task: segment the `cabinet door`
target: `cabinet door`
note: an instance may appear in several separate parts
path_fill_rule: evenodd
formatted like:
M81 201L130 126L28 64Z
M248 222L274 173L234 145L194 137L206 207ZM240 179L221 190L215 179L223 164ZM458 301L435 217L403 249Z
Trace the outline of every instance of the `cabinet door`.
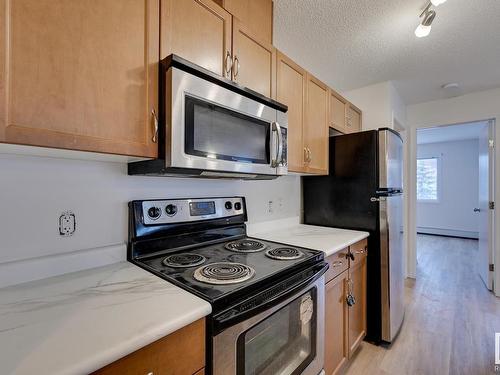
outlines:
M161 7L160 58L162 59L173 53L215 73L221 76L231 79L231 47L232 17L228 12L211 0L161 0Z
M348 272L347 270L326 284L325 289L325 346L324 367L326 375L330 375L340 373L346 362L349 354L347 337L348 323L348 309L346 301L346 287Z
M347 112L346 125L346 129L347 133L359 132L362 128L361 117L361 112L358 108L354 107L351 103L348 106Z
M339 95L332 90L331 89L330 100L330 122L329 126L340 132L345 133L346 131L346 101Z
M363 257L359 263L357 261L349 270L349 276L348 287L355 298L356 302L354 305L349 307L349 332L348 336L349 344L349 358L352 356L362 341L366 334L366 257Z
M42 1L36 0L16 0L11 2L5 17L8 26L7 83L8 87L7 112L0 134L5 142L148 157L157 157L158 147L153 141L154 123L153 109L157 113L157 103L159 23L159 0L134 0L126 1L104 0L73 1L61 0Z
M158 374L181 375L191 374L200 375L204 375L205 359L205 319L200 319L159 340L152 343L110 364L91 374L92 375L135 375Z
M224 0L223 5L226 10L241 21L248 26L252 33L264 41L268 43L272 44L272 33L273 11L273 5L272 0Z
M329 113L328 109L329 103L329 91L326 85L308 73L307 78L306 111L306 119L304 125L304 144L307 150L308 155L306 162L308 172L318 174L328 174L328 127Z
M274 89L276 66L276 49L269 42L262 40L253 34L249 28L236 18L233 17L233 80L241 85L249 88L268 97L275 97Z
M305 172L303 145L303 131L306 83L306 71L296 64L285 55L278 51L277 56L277 75L276 73L277 100L282 103L288 106L288 130L287 134L288 148L288 170L295 172Z

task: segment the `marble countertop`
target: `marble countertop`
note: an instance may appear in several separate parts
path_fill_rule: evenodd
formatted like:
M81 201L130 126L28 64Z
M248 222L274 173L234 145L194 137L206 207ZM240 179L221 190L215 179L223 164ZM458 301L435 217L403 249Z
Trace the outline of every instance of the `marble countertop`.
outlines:
M299 224L299 217L248 225L248 233L250 236L267 240L323 251L327 257L369 236L368 232L349 230L327 227Z
M86 374L102 367L209 314L212 310L209 303L128 262L123 262L112 265L63 275L0 289L0 371L2 375L45 374Z

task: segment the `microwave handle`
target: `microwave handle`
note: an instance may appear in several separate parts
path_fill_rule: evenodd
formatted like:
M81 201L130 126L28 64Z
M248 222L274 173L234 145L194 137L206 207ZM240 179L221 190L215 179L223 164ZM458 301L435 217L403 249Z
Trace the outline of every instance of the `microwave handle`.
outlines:
M283 137L281 132L281 128L278 122L272 122L271 127L271 129L272 133L277 132L277 143L276 158L272 159L271 166L274 167L278 167L280 162L281 162L283 149ZM271 138L274 139L274 136Z

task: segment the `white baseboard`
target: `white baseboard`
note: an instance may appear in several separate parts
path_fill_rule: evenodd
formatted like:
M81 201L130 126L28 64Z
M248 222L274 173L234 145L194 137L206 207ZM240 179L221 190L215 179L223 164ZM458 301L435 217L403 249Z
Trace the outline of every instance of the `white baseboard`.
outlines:
M423 227L417 227L417 233L424 234L440 235L445 236L467 238L476 239L480 238L478 233L479 232L448 229L439 228Z

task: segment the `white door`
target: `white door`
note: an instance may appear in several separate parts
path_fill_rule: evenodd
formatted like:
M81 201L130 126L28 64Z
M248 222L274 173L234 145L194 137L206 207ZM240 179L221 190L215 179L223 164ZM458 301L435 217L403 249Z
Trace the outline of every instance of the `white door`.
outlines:
M479 138L479 207L474 210L479 215L479 273L488 289L492 291L493 283L493 273L490 269L490 265L493 264L493 210L490 209L489 204L493 199L493 174L494 166L493 145L490 141L493 127L489 121L481 130Z

